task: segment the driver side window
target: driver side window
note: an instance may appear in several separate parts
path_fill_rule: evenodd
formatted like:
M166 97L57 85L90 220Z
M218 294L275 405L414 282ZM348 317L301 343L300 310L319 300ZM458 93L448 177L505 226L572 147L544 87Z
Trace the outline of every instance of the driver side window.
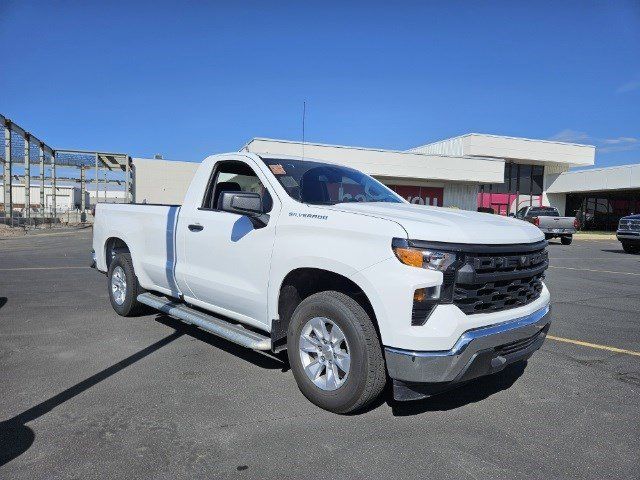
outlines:
M223 161L216 164L214 169L204 196L201 208L207 210L220 210L222 193L227 192L249 192L258 193L261 195L265 214L272 209L273 204L271 196L268 191L264 186L255 172L248 164L240 161Z

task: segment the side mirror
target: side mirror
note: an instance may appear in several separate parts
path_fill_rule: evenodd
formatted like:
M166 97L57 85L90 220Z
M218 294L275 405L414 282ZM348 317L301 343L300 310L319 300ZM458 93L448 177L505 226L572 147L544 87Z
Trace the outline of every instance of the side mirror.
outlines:
M222 192L221 202L220 210L241 215L245 215L251 219L256 228L261 228L267 225L270 216L264 212L262 198L260 194L251 192Z

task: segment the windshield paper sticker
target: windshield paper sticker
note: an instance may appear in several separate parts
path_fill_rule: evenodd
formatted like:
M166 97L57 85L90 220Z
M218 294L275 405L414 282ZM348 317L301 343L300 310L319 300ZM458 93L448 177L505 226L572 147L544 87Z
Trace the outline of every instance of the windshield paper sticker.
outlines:
M274 165L269 165L269 167L274 175L282 175L286 174L286 172L281 164L272 164Z

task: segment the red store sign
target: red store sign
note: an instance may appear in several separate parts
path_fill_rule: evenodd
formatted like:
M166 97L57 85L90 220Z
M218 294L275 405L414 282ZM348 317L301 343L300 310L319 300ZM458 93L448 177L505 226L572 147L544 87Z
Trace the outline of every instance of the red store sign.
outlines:
M441 187L402 186L398 185L386 185L391 189L411 203L415 204L437 206L443 206L443 188Z

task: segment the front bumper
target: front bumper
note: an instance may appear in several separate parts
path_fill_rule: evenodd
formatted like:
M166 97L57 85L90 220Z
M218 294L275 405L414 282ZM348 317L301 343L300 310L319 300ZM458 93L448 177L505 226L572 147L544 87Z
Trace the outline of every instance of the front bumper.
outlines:
M627 230L617 230L616 235L617 239L622 242L623 241L633 243L640 243L640 232L638 232Z
M385 356L389 375L394 381L394 395L397 399L406 400L421 398L475 378L500 371L509 364L529 358L543 343L551 321L550 306L546 306L526 316L505 322L475 329L463 333L451 349L444 351L412 351L385 346Z
M559 236L572 235L576 233L576 229L572 228L540 228L541 231L546 235Z

